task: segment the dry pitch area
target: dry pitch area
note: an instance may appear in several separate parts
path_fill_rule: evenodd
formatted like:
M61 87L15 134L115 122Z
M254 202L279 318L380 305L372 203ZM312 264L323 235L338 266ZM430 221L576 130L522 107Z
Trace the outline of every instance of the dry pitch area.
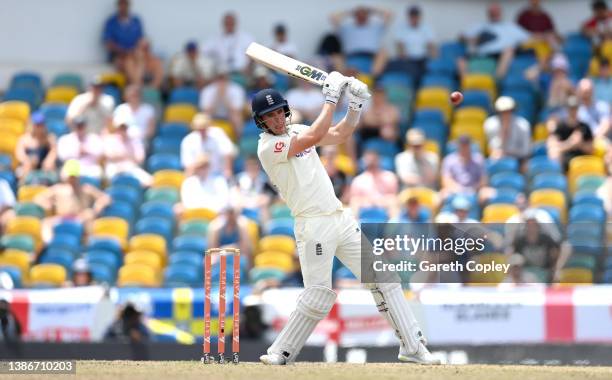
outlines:
M562 367L473 365L428 367L406 364L343 364L301 363L285 367L270 367L255 363L242 363L238 365L204 365L199 362L159 362L107 361L83 361L77 363L77 378L91 379L128 380L136 379L157 380L165 379L176 380L240 379L255 380L324 380L328 379L367 380L397 379L406 380L421 379L428 380L432 379L507 380L574 379L579 380L612 379L612 367ZM54 380L60 378L75 379L73 375L53 375ZM49 377L47 376L27 376L28 379Z

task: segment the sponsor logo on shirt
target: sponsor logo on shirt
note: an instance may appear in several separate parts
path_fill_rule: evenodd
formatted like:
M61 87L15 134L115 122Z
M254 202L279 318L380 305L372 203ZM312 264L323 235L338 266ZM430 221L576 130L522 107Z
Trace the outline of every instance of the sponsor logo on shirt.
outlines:
M279 141L275 143L274 148L274 153L281 153L283 150L285 146L285 143L281 141Z
M322 251L322 247L321 243L316 243L315 248L315 252L317 256L321 256L323 252Z
M308 148L303 151L295 155L295 157L299 158L303 157L307 155L311 152L313 148Z

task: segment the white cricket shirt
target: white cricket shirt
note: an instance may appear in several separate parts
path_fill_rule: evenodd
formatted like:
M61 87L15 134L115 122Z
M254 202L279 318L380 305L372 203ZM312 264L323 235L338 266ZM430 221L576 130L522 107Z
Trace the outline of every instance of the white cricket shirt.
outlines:
M298 124L288 125L288 133L278 136L267 133L261 133L258 145L258 157L270 180L287 204L294 217L311 217L331 214L338 210L342 210L343 204L336 198L331 181L320 160L315 147L310 147L292 157L287 156L291 139L309 126Z

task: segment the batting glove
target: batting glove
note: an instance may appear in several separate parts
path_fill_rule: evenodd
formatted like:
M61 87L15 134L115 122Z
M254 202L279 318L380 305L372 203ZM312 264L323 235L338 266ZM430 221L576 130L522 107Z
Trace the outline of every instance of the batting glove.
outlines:
M367 85L359 80L352 78L349 83L348 90L349 98L348 107L350 110L359 111L362 109L363 105L370 97Z
M344 76L336 71L332 71L327 77L323 85L322 92L326 96L326 101L333 104L337 104L340 97L344 88L350 80L350 78Z

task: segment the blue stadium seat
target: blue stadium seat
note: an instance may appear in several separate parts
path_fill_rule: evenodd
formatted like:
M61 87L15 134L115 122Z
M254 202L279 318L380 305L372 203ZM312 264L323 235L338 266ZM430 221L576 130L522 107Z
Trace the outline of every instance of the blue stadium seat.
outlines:
M42 90L44 86L43 87L42 77L38 73L32 72L20 72L13 75L10 82L9 88L31 88L38 89Z
M173 235L174 221L159 217L146 217L141 219L136 223L135 227L134 234L156 234L164 237L167 242L171 241Z
M43 114L47 123L52 120L59 120L64 121L66 114L68 106L64 104L55 104L51 103L49 104L43 104L40 108L40 110Z
M416 110L413 116L413 125L425 124L434 123L445 125L445 120L443 112L438 109L429 109L425 108L425 109Z
M424 76L421 85L423 87L441 87L446 88L452 91L457 88L457 84L453 77L447 75L437 74L428 74Z
M197 287L202 286L200 274L202 271L201 267L195 267L183 264L173 264L166 268L164 272L164 286L169 287Z
M185 103L193 105L197 107L199 106L199 92L196 88L192 87L182 87L178 88L174 88L170 94L169 100L169 104Z
M502 172L494 175L490 178L490 185L493 187L498 189L507 188L513 189L520 192L524 192L526 183L525 178L521 174L517 173L506 172Z
M399 149L395 143L383 139L377 138L373 138L368 140L364 143L363 150L373 150L377 152L381 156L388 156L393 157L399 153Z
M47 248L55 248L68 250L74 253L80 252L81 242L81 237L70 234L54 234L53 238L48 244Z
M515 189L507 188L503 188L501 189L497 189L496 193L494 196L487 200L488 205L489 204L503 203L510 204L516 204L517 198L519 196L520 192Z
M54 226L53 231L54 235L58 234L71 235L76 237L80 239L83 235L84 227L80 222L74 221L62 221Z
M40 102L40 96L35 89L29 88L11 88L4 93L3 101L7 101L12 100L27 102L31 110L37 109Z
M188 251L195 252L201 254L207 249L207 242L206 238L198 236L190 235L183 235L175 238L172 242L172 251Z
M572 247L572 254L585 254L595 256L600 256L604 254L605 248L600 241L595 240L587 238L580 238L576 239L570 239L569 242Z
M527 165L527 176L532 178L539 174L548 173L553 173L561 174L562 172L560 163L556 161L550 159L545 155L540 155L542 156L537 156L530 159Z
M359 211L359 219L366 219L372 222L377 221L380 223L386 223L389 218L388 212L384 208L372 207L368 207L366 208L361 208Z
M104 265L97 263L91 263L89 269L92 275L93 280L98 284L103 284L114 285L116 276L116 271Z
M440 74L450 76L454 76L456 72L456 65L455 61L442 57L437 58L429 60L427 64L427 73L434 74Z
M269 221L266 226L265 231L265 235L284 235L294 237L294 224L293 219L287 218L280 218L274 219Z
M369 74L371 73L373 58L361 55L352 55L354 56L349 55L346 59L346 66L349 68L353 68L357 70L362 73Z
M55 250L50 250L44 253L40 259L40 263L51 263L58 264L64 267L69 274L72 272L72 265L74 260L74 256L71 251L61 250L57 250L53 249Z
M0 170L11 169L13 160L11 156L6 154L0 154Z
M147 170L151 173L155 173L161 170L173 170L182 171L183 169L181 163L180 156L175 154L163 153L157 153L150 156L147 160L146 164Z
M113 85L106 85L104 88L104 93L108 95L112 96L115 102L115 106L116 106L122 103L122 99L121 92L118 88Z
M532 181L531 190L545 189L546 188L559 190L565 193L567 193L568 186L567 179L564 175L555 173L542 173L535 176Z
M157 132L157 136L159 136L164 138L168 138L176 140L178 139L182 139L190 133L191 131L188 125L184 123L174 122L176 123L163 123L160 127Z
M413 87L414 83L413 78L409 74L402 72L395 71L393 72L386 72L382 74L377 83L379 85L384 87L391 86L400 86L404 87L409 88Z
M158 217L163 218L170 221L174 221L175 217L174 211L172 206L164 202L151 201L145 203L141 205L140 210L140 214L142 218L149 217Z
M13 171L3 170L1 171L0 172L0 179L4 179L9 185L15 194L17 193L17 179Z
M486 113L491 113L492 109L492 104L489 95L486 91L474 90L468 90L463 93L464 97L463 101L459 107L479 107L485 109Z
M140 194L142 191L142 185L138 179L128 174L122 173L124 174L119 174L113 177L111 181L111 186L126 186L131 188L135 190Z
M463 43L459 42L451 41L453 42L445 42L440 45L439 49L439 53L441 58L453 61L458 58L465 55L466 51L466 47Z
M560 211L556 207L546 206L540 206L537 208L544 210L548 213L558 226L561 226L561 218Z
M20 288L23 286L22 279L22 275L21 271L18 267L12 266L0 266L0 273L7 273L13 282L13 287L16 288Z
M570 223L583 222L594 222L599 223L603 225L606 219L606 214L603 208L594 205L586 204L580 204L574 206L570 209L569 216Z
M545 142L541 142L533 145L532 154L534 157L547 156L547 147Z
M130 224L134 222L136 214L135 212L135 208L137 205L131 203L120 201L114 201L106 207L103 211L101 215L103 217L117 217L126 220Z
M200 253L192 251L175 251L177 252L172 252L168 259L169 265L182 264L189 265L196 268L202 268L203 262L203 253Z
M487 159L486 164L487 175L491 176L500 173L504 172L508 172L517 173L519 168L518 160L514 158L510 157L505 157L495 160L491 159Z
M81 184L87 184L95 187L99 189L103 188L102 187L102 182L100 178L94 177L85 176L81 176L80 179Z
M116 255L116 257L122 261L123 259L123 253L122 248L120 244L117 240L110 238L94 237L96 238L90 238L86 246L86 252L97 251L104 251L111 252Z
M70 73L60 73L55 76L52 81L51 87L58 86L67 86L76 88L80 93L83 89L83 81L81 75L77 73Z
M180 148L182 140L182 137L164 137L158 136L153 139L152 145L154 153L161 153L180 154Z
M603 236L603 231L599 223L585 222L579 222L577 223L571 223L568 225L567 232L568 239L571 241L588 240L592 240L601 243Z
M244 123L243 133L242 137L258 137L262 130L256 126L255 121L251 118Z
M604 207L603 200L595 194L590 191L586 190L582 190L575 193L572 200L573 205L577 205L588 204L596 206L602 208Z
M67 125L64 120L54 119L47 121L46 124L48 131L53 134L58 138L69 133L70 133L70 129Z
M119 201L128 203L136 207L141 201L141 196L140 192L132 187L123 185L112 185L104 191L115 201Z
M114 274L123 263L123 258L118 256L117 254L111 251L101 250L92 250L86 252L84 256L86 260L90 265L97 264L103 265L111 269Z

